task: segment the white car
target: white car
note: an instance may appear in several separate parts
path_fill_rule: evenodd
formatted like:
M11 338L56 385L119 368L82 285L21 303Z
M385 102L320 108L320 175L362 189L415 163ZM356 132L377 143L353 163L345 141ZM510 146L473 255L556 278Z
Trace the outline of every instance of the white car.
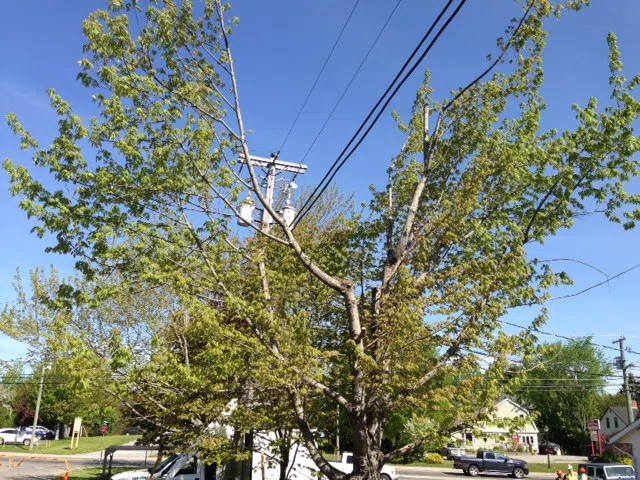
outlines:
M6 428L4 429L0 429L0 445L7 444L21 444L27 446L31 444L31 435L26 433L24 430L15 428ZM33 439L36 444L39 440L37 436Z

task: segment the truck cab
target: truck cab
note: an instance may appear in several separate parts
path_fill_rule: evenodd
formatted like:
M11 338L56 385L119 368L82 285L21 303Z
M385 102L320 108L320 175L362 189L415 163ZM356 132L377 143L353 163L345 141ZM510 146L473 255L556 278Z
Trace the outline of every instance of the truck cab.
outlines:
M590 480L635 480L635 472L632 466L621 464L588 463L590 464L580 464L578 468L585 468L587 475Z
M341 460L338 462L330 462L331 465L341 471L348 474L352 472L354 468L354 456L351 452L346 452L341 455ZM383 465L381 472L381 476L380 474L382 480L398 480L398 476L394 466L387 465Z
M155 468L154 479L165 480L216 480L216 470L215 465L208 465L199 461L197 455L170 455ZM112 476L110 480L146 480L150 478L153 468L122 472Z

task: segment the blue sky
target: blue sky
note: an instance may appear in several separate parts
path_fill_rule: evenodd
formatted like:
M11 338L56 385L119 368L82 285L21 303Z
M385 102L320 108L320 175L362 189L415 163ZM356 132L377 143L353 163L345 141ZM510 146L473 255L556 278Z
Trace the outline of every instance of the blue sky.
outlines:
M321 2L276 0L265 2L234 1L233 14L240 17L240 27L232 37L246 124L254 132L250 143L255 154L266 155L278 149L353 4L353 0L325 0ZM90 96L75 79L82 47L81 23L88 13L104 5L98 0L68 0L61 2L38 2L38 8L31 2L1 2L0 12L0 113L16 112L31 131L42 141L52 138L56 120L49 110L45 90L54 86L83 116L92 113ZM628 76L640 71L639 31L640 3L634 0L594 0L591 8L577 14L569 13L559 22L551 22L544 91L549 107L543 126L565 128L573 126L572 103L585 104L589 96L608 98L606 33L617 32ZM413 48L445 1L402 0L389 26L306 162L310 169L297 183L311 185L319 180ZM423 64L392 103L392 108L406 117L424 69L430 69L437 96L464 84L486 65L485 55L496 52L495 38L501 34L508 20L519 12L513 2L506 0L470 0ZM563 335L595 334L595 342L610 345L614 334L628 334L628 346L640 352L638 313L640 309L640 269L580 296L550 303L551 319L545 329ZM362 0L280 158L298 162L394 5L393 0ZM543 258L577 258L613 275L639 262L640 231L628 232L599 218L589 218L572 231L562 233L534 253ZM37 266L55 264L63 274L70 273L70 259L44 254L46 243L29 234L31 224L8 193L6 175L0 174L0 202L7 230L0 237L0 303L13 300L12 278L18 266L25 272ZM389 159L399 150L403 140L387 113L337 179L344 192L356 192L358 200L367 200L367 187L371 182L382 186ZM577 284L558 294L576 292L604 279L601 274L576 264L566 264ZM0 127L0 156L22 161L28 160L7 128ZM23 351L20 345L0 337L0 358L11 358ZM513 322L527 323L533 313L522 309L511 316ZM640 354L629 357L640 364ZM639 184L631 185L636 193Z

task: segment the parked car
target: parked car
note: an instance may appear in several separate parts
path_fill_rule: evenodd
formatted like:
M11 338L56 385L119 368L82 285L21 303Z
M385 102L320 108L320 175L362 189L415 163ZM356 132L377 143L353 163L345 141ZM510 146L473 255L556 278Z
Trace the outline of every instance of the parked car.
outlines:
M551 455L561 455L561 448L558 444L551 442L545 442L544 444L540 444L539 447L539 454L544 455L550 454Z
M353 454L348 452L342 454L340 462L330 462L331 465L344 473L349 474L353 472L354 465L354 461ZM394 466L388 465L384 465L381 470L380 477L383 480L398 480L398 475Z
M138 426L131 426L125 430L125 434L128 435L141 435L142 433L142 429Z
M51 430L43 426L37 426L35 434L39 439L44 440L50 440L55 438L55 433ZM29 426L22 429L29 435L31 435L31 430L32 432L33 427Z
M465 474L470 476L475 477L482 472L501 473L505 473L519 479L529 474L529 470L527 462L520 460L510 458L500 453L494 452L478 451L476 457L458 457L454 459L453 469L462 469Z
M619 480L617 479L626 480L635 480L635 473L632 466L621 464L599 463L591 463L587 464L580 464L579 469L584 467L590 480Z
M462 447L457 447L451 445L441 448L440 453L444 458L453 459L456 457L465 456L466 454L466 449Z
M0 445L5 444L21 444L27 446L31 444L31 433L27 434L23 429L13 428L6 428L4 429L0 429ZM34 443L38 443L39 439L37 436L34 439Z

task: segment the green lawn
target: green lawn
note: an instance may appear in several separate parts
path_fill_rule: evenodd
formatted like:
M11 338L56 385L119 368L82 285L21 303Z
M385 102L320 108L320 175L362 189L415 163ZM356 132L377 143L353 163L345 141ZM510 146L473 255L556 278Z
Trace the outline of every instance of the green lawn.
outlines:
M0 445L0 454L3 453L64 454L68 455L86 453L98 451L110 446L117 446L134 441L139 437L136 436L117 436L93 437L80 437L78 448L73 450L70 449L70 439L54 441L50 441L48 448L43 440L31 450L27 446L18 445Z

